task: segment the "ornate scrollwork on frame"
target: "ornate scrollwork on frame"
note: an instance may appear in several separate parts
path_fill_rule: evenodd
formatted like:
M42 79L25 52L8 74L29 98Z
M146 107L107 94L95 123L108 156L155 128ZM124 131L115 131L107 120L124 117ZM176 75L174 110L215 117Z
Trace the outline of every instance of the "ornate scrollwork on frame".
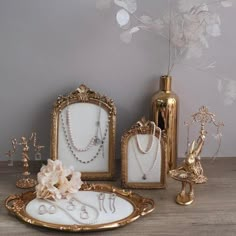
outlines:
M51 139L51 159L58 159L58 151L60 122L61 122L60 117L62 113L64 108L68 108L71 104L92 104L103 110L107 113L108 120L107 125L107 135L109 139L107 142L109 142L108 155L109 162L107 171L82 171L82 179L87 180L99 180L111 179L114 177L115 153L115 144L116 122L116 108L114 104L113 100L101 94L90 89L86 85L82 84L76 90L72 92L67 95L63 95L59 96L54 104L52 114ZM99 142L105 142L101 139L106 133L102 133ZM98 140L94 137L91 143L95 145L95 142ZM84 161L78 164L85 163L90 160ZM103 148L101 146L99 150ZM99 123L100 121L95 122ZM65 122L66 124L69 122ZM95 125L99 126L98 124Z
M122 186L125 188L141 188L146 189L165 188L166 180L166 142L166 136L165 132L161 132L159 128L155 126L154 122L147 120L143 117L131 127L131 129L124 133L121 140L121 145L122 167L122 174L121 178L122 182ZM134 141L134 139L132 140L130 139L136 137L136 135L144 134L151 135L153 133L156 138L160 141L160 145L161 155L160 160L161 158L160 165L160 181L155 181L151 182L147 180L147 175L138 162L137 155L136 157L135 151L133 154L129 154L129 142ZM138 166L143 175L142 181L129 181L129 169L128 165L129 161L129 158L137 159ZM154 172L159 170L152 169L152 165L150 169ZM151 164L155 165L156 164L155 160ZM155 127L155 131L153 132L153 127ZM158 146L158 141L157 144ZM157 156L157 151L156 154Z
M113 100L92 90L86 86L87 85L82 84L74 91L67 95L62 95L58 96L56 103L54 105L54 109L58 110L59 109L63 109L66 105L71 104L74 102L91 102L93 101L96 105L100 101L107 105L110 109L110 112L114 113L116 116L116 108L115 108Z

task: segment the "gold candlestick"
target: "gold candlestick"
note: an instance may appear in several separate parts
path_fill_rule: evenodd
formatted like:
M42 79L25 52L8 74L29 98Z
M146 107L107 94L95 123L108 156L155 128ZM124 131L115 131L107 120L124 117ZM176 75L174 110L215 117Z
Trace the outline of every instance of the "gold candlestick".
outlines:
M29 167L29 163L30 157L29 159L30 144L33 140L33 143L32 144L36 153L35 156L36 159L39 159L39 155L41 159L41 154L40 152L43 147L44 149L44 146L36 145L37 137L36 133L32 133L30 137L30 138L27 139L26 137L22 136L19 143L15 138L11 140L12 146L12 150L9 150L6 154L10 159L11 161L10 166L14 165L13 164L12 156L15 154L17 147L18 146L22 146L22 155L21 153L23 165L23 170L22 177L16 181L16 185L17 187L25 189L26 188L30 188L34 187L37 183L37 181L31 177L30 176ZM37 158L36 157L37 154Z
M186 157L183 163L179 168L169 171L170 176L174 179L182 183L182 187L181 191L176 198L176 202L181 205L189 205L193 203L194 199L194 193L193 184L199 184L207 182L207 177L205 177L203 173L203 169L200 160L200 156L205 140L207 132L205 129L206 123L212 123L217 128L217 132L220 136L219 130L223 123L216 123L214 117L216 116L212 113L208 112L208 109L204 106L202 106L197 113L192 115L192 120L190 123L186 123L188 127L189 132L189 126L193 123L200 123L201 127L200 130L200 134L196 142L195 139L190 146L190 148L188 151L189 143L189 134L187 138L188 142L186 156ZM189 184L189 190L187 193L186 188L187 184ZM220 144L221 140L219 140L219 146L220 148Z

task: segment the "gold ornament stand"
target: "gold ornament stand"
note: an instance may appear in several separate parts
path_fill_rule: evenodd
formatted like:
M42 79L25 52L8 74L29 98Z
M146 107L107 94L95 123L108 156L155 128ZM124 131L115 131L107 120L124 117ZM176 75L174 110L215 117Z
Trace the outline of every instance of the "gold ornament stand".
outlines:
M29 146L32 141L35 152L35 159L39 160L40 158L41 160L41 155L40 151L45 147L36 144L37 138L37 137L36 133L32 133L29 139L25 138L27 137L21 137L20 142L18 142L15 138L11 140L13 150L9 150L6 154L10 159L11 163L10 162L9 166L13 166L12 158L13 154L15 154L17 147L17 145L22 147L22 156L23 168L23 172L20 176L18 180L16 182L16 187L24 189L31 188L37 185L37 181L33 178L29 175L31 175L29 171L29 160L30 160L29 156L30 146Z
M186 184L188 183L183 181L182 184L182 189L181 193L178 194L176 198L176 202L181 205L189 205L193 203L194 199L193 184L190 182L189 181L190 189L188 193L186 191Z
M219 138L219 146L217 152L218 152L220 147L221 141L221 135L219 131L220 127L223 126L223 123L216 123L214 118L215 116L214 114L209 112L207 107L202 106L197 113L193 114L191 123L200 123L201 125L200 134L196 142L195 139L191 145L189 151L187 147L186 157L183 163L179 168L169 171L170 177L182 183L182 187L181 192L177 195L176 200L178 204L186 206L192 204L194 201L195 196L194 195L194 191L193 184L199 184L206 183L207 179L204 175L202 166L200 160L200 156L205 140L207 132L205 129L206 123L212 123L217 129L217 135ZM188 136L188 148L189 146L189 134ZM189 185L189 191L185 188ZM189 132L189 127L190 123L187 124Z

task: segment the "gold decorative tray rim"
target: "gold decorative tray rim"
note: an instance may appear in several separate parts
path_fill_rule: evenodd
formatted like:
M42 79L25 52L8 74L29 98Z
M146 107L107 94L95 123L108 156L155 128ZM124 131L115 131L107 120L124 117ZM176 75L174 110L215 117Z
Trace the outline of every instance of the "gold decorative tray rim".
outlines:
M120 197L126 200L133 205L133 212L127 217L120 220L103 224L85 225L63 225L55 224L38 220L30 216L26 211L26 207L28 203L36 197L35 193L34 191L30 191L20 194L14 194L7 197L5 201L5 205L8 210L17 217L23 221L29 224L42 227L63 231L75 232L86 231L98 231L118 228L126 225L138 219L139 217L144 216L152 212L155 208L155 204L153 200L148 198L145 198L131 191L118 188L108 184L92 184L84 183L81 188L82 191L94 191L108 193L114 192Z

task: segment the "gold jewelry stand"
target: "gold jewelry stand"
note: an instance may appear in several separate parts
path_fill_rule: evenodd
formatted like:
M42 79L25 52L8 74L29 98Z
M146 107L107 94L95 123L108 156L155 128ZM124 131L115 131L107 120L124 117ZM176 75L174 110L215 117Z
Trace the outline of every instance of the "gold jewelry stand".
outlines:
M6 154L9 158L13 158L12 157L14 153L15 154L17 147L17 145L22 146L22 152L23 172L21 177L16 182L16 186L23 189L30 188L34 187L37 183L37 181L31 177L30 178L29 165L29 160L30 160L29 156L30 146L30 142L33 142L33 146L37 156L37 159L41 158L41 154L40 151L45 147L36 144L37 139L37 135L34 131L31 135L31 136L28 140L27 138L22 136L20 140L22 141L18 142L17 139L13 138L11 142L12 143L12 147L13 149L8 151ZM8 165L13 166L13 162L12 159L11 159L11 163Z
M217 135L221 136L219 130L223 123L216 123L214 117L216 116L212 113L208 112L208 107L202 106L197 113L193 114L191 123L187 123L187 127L192 123L201 123L200 134L196 142L195 139L191 145L189 151L187 150L185 159L182 166L176 169L169 171L170 176L174 179L182 183L182 187L181 191L176 198L176 202L181 205L191 205L194 201L194 193L193 184L199 184L207 182L207 178L203 174L203 169L200 160L200 156L205 140L207 132L205 129L206 123L212 123L217 129ZM217 151L218 153L221 143L221 138L219 144ZM189 186L189 191L186 190L187 183ZM189 146L189 135L188 137L188 148Z

